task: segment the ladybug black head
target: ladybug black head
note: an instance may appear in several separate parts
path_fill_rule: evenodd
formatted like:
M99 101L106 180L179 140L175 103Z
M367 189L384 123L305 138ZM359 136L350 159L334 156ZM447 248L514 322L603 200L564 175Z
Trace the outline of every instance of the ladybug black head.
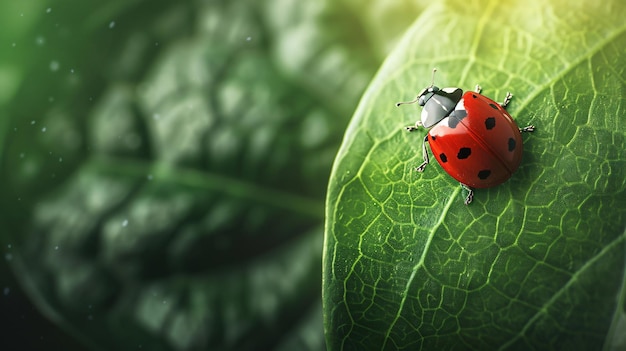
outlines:
M424 128L430 128L449 115L455 108L457 104L462 98L462 90L459 88L445 88L441 89L435 86L431 86L422 90L418 96L418 104L423 107L421 115L421 123Z
M418 104L421 106L425 106L426 102L438 91L440 90L439 88L433 85L433 86L428 87L423 89L418 95Z

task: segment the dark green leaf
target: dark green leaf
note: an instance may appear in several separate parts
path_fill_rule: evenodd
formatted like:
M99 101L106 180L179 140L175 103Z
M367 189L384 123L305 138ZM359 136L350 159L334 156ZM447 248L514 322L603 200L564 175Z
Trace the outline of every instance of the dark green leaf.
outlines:
M618 1L590 2L547 1L459 1L435 2L422 14L386 62L370 86L352 120L334 166L328 192L323 284L326 339L330 350L557 349L624 349L624 294L626 226L626 69L626 27L623 20L624 4ZM421 174L413 170L421 161L421 141L425 132L408 134L403 128L419 118L419 107L394 107L394 102L412 99L417 91L430 84L431 68L437 67L437 86L458 86L468 91L480 82L484 94L500 101L508 90L516 96L508 109L521 125L536 124L537 132L524 136L524 158L520 168L507 183L494 188L477 190L472 205L463 206L462 189L434 162Z
M343 34L345 21L325 22L329 18L342 18L341 8L312 2L277 0L258 4L253 1L136 1L65 1L41 3L42 20L16 48L29 61L18 63L25 73L21 84L11 83L16 95L1 125L0 227L11 229L2 238L14 269L35 303L51 318L95 348L110 350L260 350L320 350L324 348L319 297L323 204L330 166L349 116L383 54L372 55L370 46L360 46L359 32Z

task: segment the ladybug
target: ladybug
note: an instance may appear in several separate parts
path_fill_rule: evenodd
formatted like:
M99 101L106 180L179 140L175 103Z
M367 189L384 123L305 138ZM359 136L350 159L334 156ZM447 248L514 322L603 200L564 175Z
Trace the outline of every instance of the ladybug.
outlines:
M534 131L535 127L531 125L520 129L506 109L513 95L508 91L502 104L480 94L481 88L478 84L474 91L463 92L460 88L454 87L441 89L434 85L435 68L431 85L422 90L413 101L396 103L396 107L402 104L418 103L422 107L421 120L406 128L410 133L422 127L429 130L422 143L423 163L415 169L422 173L430 161L426 145L429 144L432 153L443 169L451 176L457 180L468 193L464 201L465 206L473 201L473 188L488 188L496 186L508 180L519 166L522 158L523 144L521 133Z

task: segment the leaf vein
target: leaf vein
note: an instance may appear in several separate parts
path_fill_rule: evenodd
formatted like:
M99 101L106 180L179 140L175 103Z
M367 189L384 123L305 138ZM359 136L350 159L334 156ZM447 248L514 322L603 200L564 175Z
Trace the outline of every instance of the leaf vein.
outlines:
M589 259L585 264L581 266L579 270L574 273L564 286L547 301L537 311L527 322L518 334L506 343L501 346L499 350L503 350L506 349L518 340L523 337L530 327L544 314L548 314L548 308L554 305L559 298L568 291L569 288L578 281L578 277L589 269L602 257L617 246L625 241L626 235L621 235L606 246L594 256Z
M530 103L542 92L546 90L555 82L563 78L568 73L580 64L587 60L588 60L598 53L605 47L609 45L613 40L626 31L626 25L616 30L615 33L604 38L604 40L598 41L597 45L590 48L590 50L586 52L563 69L550 79L540 85L532 92L523 98L518 108L521 111L527 108Z
M144 177L151 174L155 180L169 181L206 190L224 193L230 196L252 201L319 219L324 218L323 202L317 200L275 189L263 188L257 184L227 177L213 173L209 173L205 171L183 168L156 162L143 161L135 159L126 159L107 156L94 156L93 165L125 174L129 174Z
M381 349L385 349L391 333L395 325L400 317L406 301L408 297L408 293L410 288L419 268L424 265L425 258L428 252L434 236L440 226L444 224L444 220L451 206L456 200L459 195L461 187L456 187L452 195L448 199L437 221L430 231L427 241L419 260L414 267L402 293L402 298L398 308L397 312L386 333L383 345Z

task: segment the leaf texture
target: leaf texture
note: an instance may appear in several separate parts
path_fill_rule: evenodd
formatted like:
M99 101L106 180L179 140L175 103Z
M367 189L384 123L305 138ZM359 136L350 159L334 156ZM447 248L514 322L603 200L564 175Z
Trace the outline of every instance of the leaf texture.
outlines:
M385 63L366 92L350 124L334 165L327 200L323 283L325 326L329 350L557 349L586 350L612 346L611 334L623 314L626 229L626 147L625 99L626 28L620 14L626 9L617 1L597 3L554 1L448 1L434 3L420 16ZM461 187L434 162L421 174L413 170L421 161L421 133L407 133L402 128L419 118L419 107L394 108L394 102L412 99L416 92L429 84L432 67L438 68L435 83L440 87L457 86L470 91L479 82L485 95L502 100L507 90L515 94L509 110L520 126L533 123L538 131L525 137L523 164L510 180L496 188L476 190L474 204L463 206Z

